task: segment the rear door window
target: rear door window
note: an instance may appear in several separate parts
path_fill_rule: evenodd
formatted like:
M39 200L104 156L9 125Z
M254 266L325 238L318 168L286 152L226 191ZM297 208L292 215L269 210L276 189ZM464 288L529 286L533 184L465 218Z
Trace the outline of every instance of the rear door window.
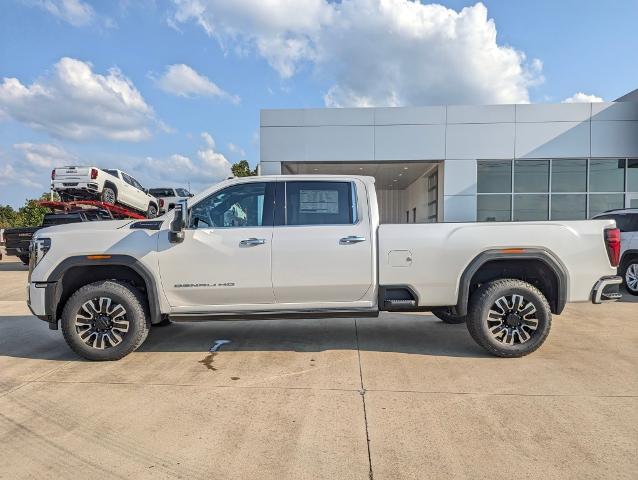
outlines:
M307 181L292 181L286 183L286 225L340 225L353 224L357 222L356 213L356 203L354 195L353 184L349 182Z

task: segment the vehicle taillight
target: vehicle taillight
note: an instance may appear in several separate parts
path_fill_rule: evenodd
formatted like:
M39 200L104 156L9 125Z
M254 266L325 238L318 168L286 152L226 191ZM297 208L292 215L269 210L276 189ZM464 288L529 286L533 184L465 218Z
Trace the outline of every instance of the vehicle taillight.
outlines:
M159 199L159 206L160 208L164 207L164 201L163 199Z
M96 179L98 175L98 170L94 168L91 169L90 178L92 179Z
M619 228L611 228L605 230L605 241L608 255L610 262L613 267L618 267L620 260L621 245L620 232Z
M51 173L51 180L55 180L55 169L53 169Z

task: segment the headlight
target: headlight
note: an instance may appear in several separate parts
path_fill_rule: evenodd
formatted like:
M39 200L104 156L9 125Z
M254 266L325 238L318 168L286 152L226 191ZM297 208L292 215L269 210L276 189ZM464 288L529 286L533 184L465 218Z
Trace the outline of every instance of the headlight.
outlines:
M47 238L36 238L31 241L30 248L30 253L32 260L33 266L35 266L39 263L49 250L51 246L51 239Z

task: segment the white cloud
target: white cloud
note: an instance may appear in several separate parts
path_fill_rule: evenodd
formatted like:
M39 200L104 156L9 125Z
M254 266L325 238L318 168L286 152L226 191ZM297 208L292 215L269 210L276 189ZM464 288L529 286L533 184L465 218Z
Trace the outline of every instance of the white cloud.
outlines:
M24 123L35 129L43 130L55 136L79 140L98 138L122 141L139 141L151 137L151 127L155 125L161 126L155 119L153 111L130 80L116 68L112 68L104 75L93 72L91 64L76 59L65 57L55 64L53 74L38 80L29 86L22 84L17 78L4 78L0 86L0 111L14 120Z
M17 184L31 188L46 189L48 185L48 176L52 168L73 163L78 160L76 156L66 151L63 147L52 144L19 143L13 145L13 149L9 155L0 155L0 185L6 185Z
M173 0L176 6L174 20L181 23L194 21L219 42L224 51L255 52L262 57L284 78L291 77L306 64L311 65L318 77L332 82L323 99L327 106L413 105L451 103L516 103L529 101L529 88L542 81L542 63L538 60L527 61L525 54L511 47L498 44L496 26L482 3L456 11L437 4L426 5L410 0L345 0L338 2L323 0L272 0L260 2L245 0Z
M145 182L151 183L155 186L161 186L162 184L183 185L190 183L200 188L205 188L226 178L231 175L231 164L224 155L215 150L215 142L212 136L206 132L202 132L201 136L205 145L198 149L194 159L180 154L174 154L167 158L157 158L147 157L143 161L133 165L132 170L140 172L140 178L145 178Z
M72 25L78 27L90 25L95 20L95 12L89 4L81 0L35 0L30 3L43 9Z
M165 72L160 78L156 79L157 85L166 92L179 96L186 97L205 96L225 99L233 103L239 103L240 99L238 96L230 94L219 87L205 76L201 75L189 66L184 64L175 64L167 67Z
M246 153L244 149L239 146L238 146L233 143L228 143L228 147L229 151L235 154L237 154L243 157L247 154Z
M592 103L603 102L602 98L595 95L590 94L586 94L582 92L578 92L573 95L563 100L562 103Z

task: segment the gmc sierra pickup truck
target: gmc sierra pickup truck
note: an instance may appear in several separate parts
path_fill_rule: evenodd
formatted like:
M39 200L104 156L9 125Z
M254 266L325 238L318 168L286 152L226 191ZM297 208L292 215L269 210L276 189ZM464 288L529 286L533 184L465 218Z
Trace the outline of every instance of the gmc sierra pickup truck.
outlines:
M144 214L149 218L157 217L159 210L159 202L134 178L125 172L115 169L101 169L89 166L67 166L53 169L51 175L51 189L59 194L63 201L78 199L91 199L100 200L109 204L119 204Z
M60 327L68 345L78 354L90 360L115 360L123 357L143 344L151 325L179 321L237 319L377 316L380 311L431 311L448 324L465 322L474 340L494 356L518 357L531 353L542 345L550 330L552 314L560 314L567 302L601 303L618 299L620 236L613 220L587 221L500 223L459 223L380 225L374 178L354 176L275 176L228 179L187 200L160 219L81 223L38 230L31 246L28 303L33 313L54 329Z

